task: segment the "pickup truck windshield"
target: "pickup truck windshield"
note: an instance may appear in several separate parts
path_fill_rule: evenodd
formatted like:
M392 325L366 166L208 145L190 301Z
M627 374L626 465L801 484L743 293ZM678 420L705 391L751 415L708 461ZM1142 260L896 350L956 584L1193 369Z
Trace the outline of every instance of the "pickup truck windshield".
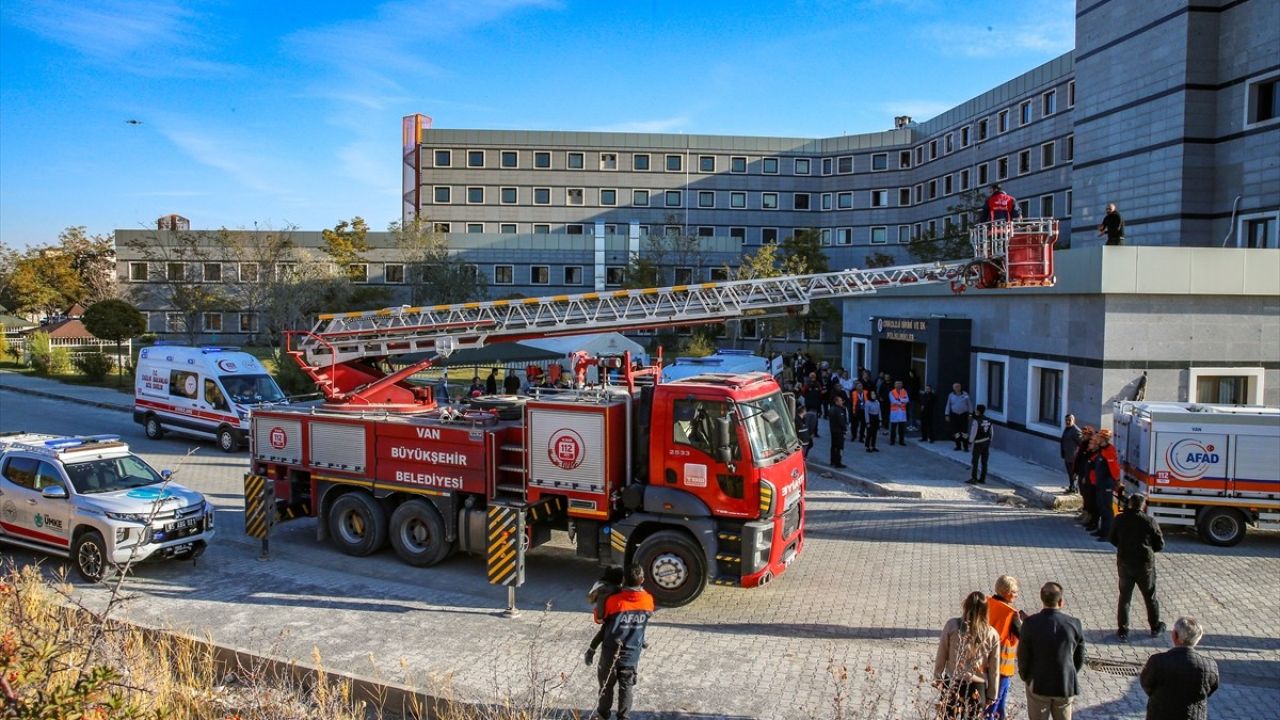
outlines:
M228 395L232 401L238 404L247 404L283 402L286 398L274 380L267 374L260 375L245 375L223 376L219 378Z
M739 402L738 407L756 462L765 462L778 459L799 448L799 441L794 424L790 418L781 393L777 392L756 400Z
M101 493L162 483L163 478L139 458L130 455L124 457L89 461L65 466L67 474L77 494L88 494Z

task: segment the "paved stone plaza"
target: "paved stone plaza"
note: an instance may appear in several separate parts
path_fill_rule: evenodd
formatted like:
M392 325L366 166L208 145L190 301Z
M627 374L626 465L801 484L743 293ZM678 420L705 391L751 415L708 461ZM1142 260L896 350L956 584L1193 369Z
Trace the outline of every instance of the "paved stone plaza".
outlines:
M938 631L969 590L989 591L997 574L1010 573L1021 579L1028 612L1039 584L1054 579L1066 586L1068 611L1082 619L1089 643L1080 705L1086 717L1142 717L1145 700L1135 675L1149 654L1167 648L1168 638L1150 639L1139 633L1128 646L1114 641L1115 568L1111 547L1082 533L1069 514L1004 504L962 485L965 468L917 448L885 448L877 455L848 454L849 472L880 476L897 466L897 484L919 486L921 498L875 497L812 463L806 551L787 573L771 585L755 590L712 588L690 607L659 612L642 665L637 701L643 717L833 718L832 666L848 669L847 717L929 717L928 695L919 678L930 671ZM138 621L210 635L217 641L309 663L314 647L329 669L394 680L480 702L523 692L530 669L564 686L551 694L554 708L587 708L592 702L595 675L580 660L593 631L582 596L596 572L564 545L540 548L530 556L527 585L519 590L520 618L501 618L506 594L485 584L482 560L460 556L435 569L409 570L389 553L354 559L315 543L313 520L285 525L273 536L271 561L260 562L257 546L242 536L240 484L247 456L222 454L210 444L175 439L147 441L126 413L0 391L0 430L97 433L119 432L158 468L179 467L182 481L206 492L219 509L220 536L195 569L189 563L148 565L137 571L125 615ZM1159 563L1161 599L1169 624L1181 613L1197 614L1208 631L1201 647L1220 664L1224 686L1210 703L1214 718L1267 717L1280 703L1280 533L1252 533L1238 548L1212 548L1186 533L1172 531ZM1134 629L1146 625L1140 600L1135 604ZM36 556L6 548L3 552L27 563ZM193 444L200 450L184 462L180 456ZM99 591L85 590L90 601L101 600Z

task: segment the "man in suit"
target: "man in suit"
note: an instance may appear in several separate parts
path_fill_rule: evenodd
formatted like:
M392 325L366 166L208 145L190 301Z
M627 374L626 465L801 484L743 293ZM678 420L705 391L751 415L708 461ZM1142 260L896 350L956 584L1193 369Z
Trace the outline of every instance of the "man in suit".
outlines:
M1027 704L1027 717L1031 720L1071 720L1073 699L1079 692L1077 674L1083 665L1085 645L1081 621L1061 611L1065 603L1062 586L1055 582L1048 582L1041 588L1040 595L1044 609L1023 621L1017 652L1018 674L1026 684Z
M1140 675L1141 685L1149 697L1146 716L1150 720L1206 720L1208 716L1207 707L1208 698L1219 688L1219 673L1215 661L1200 654L1194 649L1204 634L1196 618L1187 616L1176 620L1172 633L1173 649L1153 655L1149 658Z

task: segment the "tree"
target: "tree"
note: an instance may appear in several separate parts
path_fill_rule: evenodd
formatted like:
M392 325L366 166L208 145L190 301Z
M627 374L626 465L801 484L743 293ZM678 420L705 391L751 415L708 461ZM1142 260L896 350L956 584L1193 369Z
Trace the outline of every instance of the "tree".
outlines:
M220 310L229 306L228 294L221 280L222 262L229 259L230 233L224 228L217 231L155 231L129 243L130 248L147 261L149 282L139 286L135 292L156 304L178 314L183 320L183 331L189 343L195 344L200 331L203 314ZM205 265L218 267L219 280L214 281L205 277Z
M122 342L146 332L146 321L142 313L124 299L108 299L91 305L85 312L82 321L88 331L96 337L115 342L118 376L118 380L123 377Z
M674 285L682 282L684 278L677 277L678 270L687 269L694 277L703 265L705 256L700 238L677 232L646 235L644 251L629 258L624 286L633 289ZM679 218L669 214L666 219L666 227L673 228L679 224Z
M243 311L251 313L256 320L249 334L250 342L257 342L264 333L270 338L276 338L279 331L288 327L280 324L298 301L290 292L296 282L299 257L293 238L294 226L287 226L280 230L269 228L260 229L255 225L253 231L241 230L230 234L229 250L237 262L237 270L229 288L230 296Z
M70 257L71 267L76 273L83 288L83 295L76 300L88 304L119 296L117 277L115 245L113 235L88 235L84 226L70 226L59 234L59 249Z
M912 239L908 247L908 253L919 262L933 262L963 259L973 256L973 250L968 237L968 226L977 219L986 199L980 189L972 189L958 194L954 204L948 207L948 213L960 215L960 223L945 223L942 234L927 230Z
M341 268L348 271L352 265L364 261L363 254L370 249L367 239L368 227L362 217L356 216L349 221L343 220L337 223L333 229L323 229L322 234L324 242L323 251Z
M29 250L16 262L9 283L9 292L15 308L24 312L40 312L47 316L57 314L69 307L83 295L84 287L73 265L71 256L54 247L37 247Z
M405 283L410 287L410 303L415 306L460 303L483 299L487 296L487 281L471 264L463 262L450 253L445 235L434 231L432 223L418 216L408 223L393 222L387 227L406 265Z

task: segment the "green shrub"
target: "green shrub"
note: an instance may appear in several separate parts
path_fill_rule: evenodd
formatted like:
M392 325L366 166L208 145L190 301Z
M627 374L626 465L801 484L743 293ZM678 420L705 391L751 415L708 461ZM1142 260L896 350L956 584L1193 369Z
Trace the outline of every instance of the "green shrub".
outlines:
M293 358L282 353L274 355L276 368L275 379L284 393L289 396L315 393L317 388L313 380L304 373Z
M89 379L96 382L103 380L111 370L113 366L112 361L99 350L82 354L74 358L74 366Z
M47 333L37 331L28 337L28 355L31 366L40 374L48 376L69 372L72 366L70 353L65 347L53 347Z

